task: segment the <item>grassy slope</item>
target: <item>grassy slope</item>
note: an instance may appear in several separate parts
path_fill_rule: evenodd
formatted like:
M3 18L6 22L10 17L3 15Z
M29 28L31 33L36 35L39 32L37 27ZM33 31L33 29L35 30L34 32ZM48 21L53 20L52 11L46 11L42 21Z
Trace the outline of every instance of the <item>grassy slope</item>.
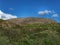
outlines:
M42 23L38 24L37 23L31 24L26 24L21 26L19 25L8 22L6 22L0 21L1 22L0 25L0 45L60 45L60 24L54 23L56 24L40 24ZM5 24L5 27L2 25Z

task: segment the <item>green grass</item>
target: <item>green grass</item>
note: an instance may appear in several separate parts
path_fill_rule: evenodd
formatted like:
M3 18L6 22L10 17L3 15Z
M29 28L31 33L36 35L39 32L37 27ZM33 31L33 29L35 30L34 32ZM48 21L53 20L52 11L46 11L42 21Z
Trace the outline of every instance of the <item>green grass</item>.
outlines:
M22 26L17 25L14 27L6 29L2 28L1 27L0 25L0 45L60 45L60 23L58 24L26 24Z

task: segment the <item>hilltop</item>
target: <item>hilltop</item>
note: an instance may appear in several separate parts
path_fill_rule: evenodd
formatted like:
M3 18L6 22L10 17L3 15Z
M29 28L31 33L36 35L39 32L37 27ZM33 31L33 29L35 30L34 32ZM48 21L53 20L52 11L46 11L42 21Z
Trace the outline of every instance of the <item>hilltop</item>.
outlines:
M17 24L28 24L39 23L43 24L44 23L48 24L55 23L56 23L56 21L51 19L45 18L18 18L14 19L10 19L9 21Z

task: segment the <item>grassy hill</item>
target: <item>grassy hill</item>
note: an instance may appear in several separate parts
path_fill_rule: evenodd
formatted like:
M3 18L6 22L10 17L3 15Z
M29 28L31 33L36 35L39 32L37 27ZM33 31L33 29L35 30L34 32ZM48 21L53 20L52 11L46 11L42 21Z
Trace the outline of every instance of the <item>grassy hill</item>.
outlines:
M8 21L18 24L29 24L38 23L42 23L40 24L47 23L45 24L50 23L56 23L56 21L51 19L45 18L37 18L31 17L29 18L21 18L11 19Z
M46 19L42 19L30 18L27 18L23 19L18 19L4 20L0 20L0 45L60 45L60 23L55 22L54 20ZM47 20L48 20L48 21L47 22ZM21 23L22 22L24 23ZM37 23L36 24L36 22L37 22ZM42 22L42 23L41 24L41 22ZM48 24L48 22L49 22L49 23Z

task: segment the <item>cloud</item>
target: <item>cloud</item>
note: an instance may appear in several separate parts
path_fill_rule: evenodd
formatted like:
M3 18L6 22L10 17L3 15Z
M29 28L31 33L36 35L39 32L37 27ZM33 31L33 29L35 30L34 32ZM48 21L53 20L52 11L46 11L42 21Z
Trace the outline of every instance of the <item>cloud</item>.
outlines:
M14 18L17 18L17 16L13 16L15 15L5 13L0 10L0 19L6 20Z
M38 14L41 15L46 15L44 14L48 15L48 14L52 16L50 17L59 17L59 13L58 15L54 10L45 10L43 11L39 11Z
M45 10L43 11L39 11L38 13L39 15L43 15L52 13L53 12L49 10Z
M57 14L53 14L52 17L59 17L59 15Z
M13 8L9 8L9 10L15 10Z

